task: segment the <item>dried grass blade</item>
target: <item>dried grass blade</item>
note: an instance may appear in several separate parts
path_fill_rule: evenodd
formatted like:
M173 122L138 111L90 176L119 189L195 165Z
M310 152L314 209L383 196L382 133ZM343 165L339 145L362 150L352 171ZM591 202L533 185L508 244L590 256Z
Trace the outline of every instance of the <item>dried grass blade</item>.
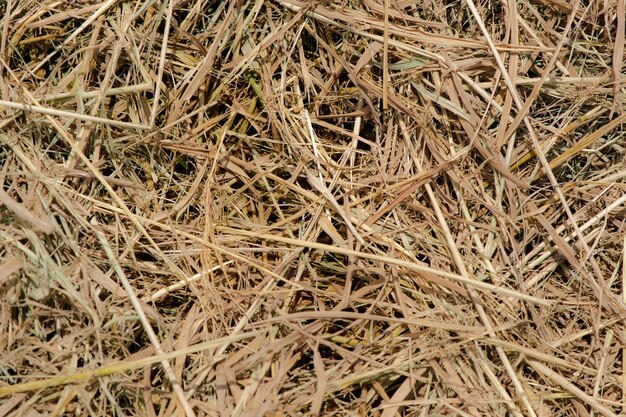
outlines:
M247 339L257 337L265 333L262 331L254 331L225 337L206 342L204 342L171 352L143 358L131 361L125 361L107 364L93 370L84 371L68 375L64 375L48 379L31 381L27 383L0 386L0 396L13 395L20 393L35 391L56 386L90 381L90 380L128 371L134 369L138 369L161 362L223 346ZM213 360L216 362L223 358L217 357Z
M549 164L550 169L555 169L578 154L582 150L598 140L603 136L615 129L619 126L626 122L626 113L619 116L607 124L597 130L586 135L565 151L550 161ZM545 175L545 169L540 172L532 179L535 181Z
M21 220L33 226L34 228L47 234L53 233L55 229L55 223L45 215L38 216L28 209L22 204L16 201L1 188L0 189L0 204L2 204Z
M617 414L613 413L610 409L599 403L596 399L582 391L582 390L570 382L562 376L543 364L533 360L529 360L528 364L532 366L535 370L543 375L547 379L559 385L568 392L588 405L596 411L606 417L617 417Z
M613 82L613 111L620 109L622 111L623 103L620 103L620 98L625 97L620 92L621 88L622 74L622 68L624 61L624 48L626 32L626 13L625 0L617 0L616 10L615 14L617 22L615 41L613 52L612 68Z
M402 260L387 256L371 254L314 242L300 240L239 229L224 227L219 230L237 235L284 243L293 247L305 247L322 250L330 253L334 253L366 259L399 266L418 272L423 272L432 274L447 278L485 291L489 291L504 296L522 300L532 303L547 306L552 304L550 301L532 296L509 289L496 286L482 281L471 279L467 279L457 274L439 270L425 266L412 262Z
M120 266L105 236L101 231L97 231L96 234L110 261L127 294L130 301L138 315L141 323L151 343L155 350L161 357L164 353L157 336L148 320L139 300L136 296L134 290ZM187 417L195 417L195 413L187 400L184 392L173 371L168 359L162 359L161 363L176 395L176 397L180 403Z
M93 122L123 128L143 130L150 130L149 126L142 125L128 122L123 122L89 115L85 114L50 108L37 105L31 105L25 104L2 100L0 100L0 107L6 107L27 112L37 112L43 114L65 118Z

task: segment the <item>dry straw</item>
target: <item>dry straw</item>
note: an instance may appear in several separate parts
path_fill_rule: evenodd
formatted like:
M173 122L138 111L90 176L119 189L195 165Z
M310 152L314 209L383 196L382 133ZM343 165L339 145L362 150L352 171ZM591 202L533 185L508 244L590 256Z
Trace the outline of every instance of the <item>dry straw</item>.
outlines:
M626 413L626 291L624 217L626 206L624 43L626 14L624 2L343 0L334 2L291 0L226 1L142 0L131 2L44 2L9 0L0 5L0 417L28 415L257 416L492 416L614 416Z

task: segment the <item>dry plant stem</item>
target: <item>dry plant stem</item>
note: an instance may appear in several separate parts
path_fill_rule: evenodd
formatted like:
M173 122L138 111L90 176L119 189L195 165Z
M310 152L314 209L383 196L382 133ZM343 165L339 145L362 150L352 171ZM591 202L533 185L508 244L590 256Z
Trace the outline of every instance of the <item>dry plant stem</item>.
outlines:
M84 99L82 95L83 92L87 74L89 74L95 47L100 31L101 25L105 17L101 15L98 19L98 23L94 25L94 29L92 33L89 46L82 65L77 66L75 84L77 106L80 113L84 113L85 110ZM93 123L86 126L84 125L80 126L77 132L78 142L77 147L83 151L86 147L87 142L94 128ZM96 116L102 103L102 98L95 100L91 108L90 116ZM66 162L66 168L73 168L77 161L77 157L70 157ZM94 159L98 159L99 152L95 151Z
M461 255L451 234L446 221L432 189L428 183L424 185L444 236L448 246L448 249L451 253L455 264L461 275L468 281L472 281L468 273ZM529 415L533 416L537 415L529 401L527 396L505 352L501 347L496 347L497 353L505 368L515 387L517 396L519 396ZM468 292L481 320L491 338L497 338L496 334L493 329L491 322L483 307L479 297L471 286L467 285ZM510 402L507 404L513 414L519 416L523 415L514 403Z
M138 315L141 323L151 343L158 355L164 355L164 353L157 336L151 326L136 296L133 288L128 281L115 256L112 251L107 239L101 231L97 231L96 234L113 268L121 282L127 294L130 301ZM196 415L188 401L182 388L176 377L172 368L167 359L163 359L161 363L179 402L183 409L187 417L194 417Z
M580 226L579 230L583 232L585 231L599 222L604 218L609 215L610 212L615 210L626 203L626 194L613 202L611 204ZM531 262L532 259L548 245L546 242L542 242L531 252L524 258L523 263L529 269L533 269L539 265L554 253L554 249L551 248L545 251L537 258ZM563 239L567 242L575 238L576 236L575 231ZM565 224L556 229L558 233L560 233L565 230L566 226Z
M522 386L507 356L502 347L498 346L496 350L499 356L505 365L508 374L513 373L513 377L510 377L514 383L516 390L522 391L521 392L522 401L531 414L535 412L534 411ZM514 413L518 414L520 412L514 404L511 397L501 384L499 380L495 378L491 369L486 363L481 362L483 368L487 373L492 383L497 387L500 394L509 405ZM496 277L496 271L488 257L484 261L487 270ZM474 239L481 253L484 253L484 247L477 234L475 234ZM470 219L469 211L464 201L461 198L463 212L467 219ZM484 357L483 352L479 350L483 361L487 361ZM489 329L490 338L494 333L493 329ZM475 300L478 300L475 294L472 294ZM479 306L483 312L484 314L484 309L480 304ZM458 196L461 196L460 191ZM488 315L486 318L489 321Z
M14 258L10 258L12 259L4 260L0 266L0 286L5 284L12 274L18 271L23 267L22 262Z
M207 271L204 271L186 279L180 281L167 287L161 289L149 296L144 297L143 301L150 302L155 302L164 297L168 294L183 288L205 276L225 267L232 264L234 261L228 261L223 264L215 266Z
M0 56L3 57L5 56L6 41L8 37L8 33L10 22L9 18L12 14L12 0L7 0L5 13L4 24L2 28L2 35L0 38Z
M305 11L305 15L336 27L369 39L375 40L383 44L385 43L385 36L376 35L363 31L355 29L349 26L336 22L333 20L312 11ZM415 54L416 55L434 60L438 60L438 56L435 54L425 50L414 47L392 39L387 40L388 45L396 47ZM289 2L284 0L279 0L279 3L291 10L297 12L304 10L301 6Z
M609 80L609 76L589 77L579 77L565 76L557 77L549 76L547 80L549 85L573 85L581 87L597 85L603 84ZM529 85L533 86L540 82L541 77L537 78L521 77L521 76L511 80L514 85L518 86ZM475 84L481 88L489 90L498 86L489 80L488 82L482 82ZM620 84L626 82L626 76L619 79ZM541 88L545 89L550 88L544 83Z
M166 53L172 16L174 4L175 0L169 0L168 8L166 17L161 50L160 54L158 72L157 72L155 89L154 94L154 99L151 113L149 127L154 128L160 100L161 92L162 80L165 64Z
M549 162L549 165L551 169L557 168L568 160L574 157L584 149L596 141L622 124L626 123L626 114L622 114L597 130L590 133L582 138L572 146ZM531 181L535 181L545 175L545 171L541 170Z
M255 316L259 308L263 306L264 296L259 296L249 308L231 332L231 334L236 335L244 329L249 323L251 318ZM259 294L269 294L271 291L281 279L279 273L274 273L256 265L263 272L269 273L272 278L261 290ZM194 384L188 391L187 398L190 398L195 393L196 389L200 386L201 382L205 380L211 371L211 369L207 368L194 380ZM223 252L237 259L243 260L240 256L228 251L221 251L218 245L210 244L211 247L216 250L219 256L220 252ZM219 356L225 353L230 346L230 344L225 344L217 351L216 355ZM192 234L186 237L195 238Z
M4 205L19 218L25 222L29 223L39 230L47 234L53 233L55 229L54 223L46 215L38 217L24 206L23 204L19 203L12 198L0 187L0 204Z
M8 395L14 395L27 392L35 391L60 385L71 384L90 381L95 378L99 378L149 366L163 361L167 361L191 354L209 350L226 344L230 344L262 335L264 332L252 331L237 335L225 337L207 342L204 342L171 352L161 354L142 358L130 361L123 361L102 366L96 369L42 380L37 380L20 384L0 386L0 397ZM213 361L218 362L224 358L216 355Z
M475 342L477 343L486 344L499 347L519 353L525 357L544 362L575 372L582 372L592 376L598 376L598 370L583 365L577 362L565 360L537 350L528 348L513 342L506 341L499 339L485 338Z
M179 269L166 257L163 254L152 238L133 214L129 210L117 194L113 190L100 173L76 145L76 144L56 121L48 116L50 122L54 126L71 148L99 180L112 197L118 203L120 208L133 222L137 226L141 233L145 235L149 242L152 243L156 251L162 255L164 260L170 267L172 272ZM181 387L177 383L171 368L168 371L166 367L166 372L172 377L171 382L177 396L179 402L185 411L187 416L195 416L195 415L184 394ZM27 90L23 90L29 99L38 104L37 102Z
M402 267L418 272L423 272L451 279L485 291L489 291L500 295L522 300L541 305L547 306L551 305L551 302L512 290L495 286L491 284L476 280L468 279L460 275L455 274L431 268L412 262L402 260L391 257L371 254L314 242L304 241L278 236L238 229L224 227L218 229L237 235L279 242L298 247L307 247L322 250L329 253L336 253L349 256L377 261Z
M69 36L52 52L49 54L34 67L31 71L34 73L41 69L45 64L49 62L52 57L57 54L60 50L71 42L75 38L84 30L94 22L99 16L103 14L114 4L115 4L116 0L107 0L87 19Z
M626 304L626 239L626 235L624 235L624 239L622 242L622 303ZM626 347L622 347L622 406L626 408ZM622 337L626 339L626 327L622 327Z
M131 212L123 201L99 171L77 146L76 142L72 139L64 128L53 118L48 116L47 119L54 127L60 135L73 151L93 174L108 192L113 200L117 203L122 212L126 215L153 246L156 252L161 256L164 261L171 269L171 271L177 271L179 275L183 276L178 267L172 263L162 252L151 236L145 229L137 217ZM34 103L38 106L38 102L28 90L24 89L24 94ZM12 71L0 57L0 61L14 78L17 79Z
M511 408L515 411L519 412L519 410L514 406L515 404L509 394L503 386L501 382L495 374L494 371L490 365L492 363L484 355L483 351L480 347L476 341L476 350L480 357L479 365L482 370L487 376L490 382L495 386L498 391L499 395L509 404L513 404L513 407L509 406ZM496 342L500 342L499 340Z
M122 50L122 43L125 38L125 33L128 29L128 25L122 22L123 32L119 34L119 39L115 44L111 56L111 65L109 65L102 80L100 90L106 90L110 84ZM83 100L81 96L83 88L83 81L84 75L89 73L91 62L89 52L85 60L81 66L77 69L77 76L74 82L76 91L76 95L77 109L80 114L84 114L85 110ZM91 124L87 126L81 125L77 132L77 148L84 151L92 130L94 128ZM102 94L93 103L91 107L90 117L94 117L100 110L102 102ZM65 165L66 169L73 169L78 161L78 156L72 153L67 159ZM100 16L92 34L93 40L95 42L104 16ZM94 157L97 159L98 152L96 149ZM116 27L118 34L120 31ZM100 145L96 145L97 150Z
M304 113L306 117L306 122L314 153L318 170L319 180L309 171L305 169L309 183L321 193L345 222L346 226L362 247L367 245L358 232L353 224L352 218L348 215L337 201L330 190L324 183L320 161L320 156L309 114L307 109L305 109ZM332 182L335 182L339 175L335 175Z
M234 251L216 244L190 233L180 230L176 230L170 225L165 224L143 217L142 222L148 225L157 227L165 231L178 234L178 235L209 249L214 250L217 254L226 255L249 265L270 276L277 281L283 281L297 286L297 283L290 282L261 264L241 255ZM126 214L123 210L115 206L105 205L106 209L118 214ZM550 301L530 297L531 300L534 300L538 303L544 305L550 305ZM333 248L333 246L317 244L325 248ZM298 247L306 247L306 245L298 245ZM505 294L509 294L511 291L505 291ZM292 241L299 242L299 240L291 239ZM235 231L239 231L239 229L232 229ZM303 287L298 288L303 290Z
M353 221L350 217L343 209L326 186L312 174L307 171L307 176L309 183L321 193L333 207L338 214L342 217L346 225L346 226L357 240L363 247L367 246L365 242L356 229L353 224Z
M613 100L612 113L615 111L623 111L623 104L619 102L620 98L624 95L620 94L621 84L622 68L625 56L624 55L624 48L626 32L626 13L625 0L617 0L617 5L615 13L617 22L615 41L613 52L612 76L613 80Z
M439 322L431 320L408 318L395 318L363 313L357 313L341 311L315 311L310 312L286 314L256 323L254 325L262 325L268 323L273 323L291 320L306 320L315 318L322 319L339 319L343 318L350 319L359 319L394 323L398 323L415 326L459 332L463 332L471 334L484 334L485 328L478 326L471 326L459 325L446 322Z
M580 231L568 204L542 150L535 131L527 116L527 110L530 105L530 98L525 106L522 102L513 84L486 28L472 0L465 0L491 49L493 55L516 105L524 122L529 132L536 153L569 219L579 239L579 241L585 250L587 257L591 263L596 274L596 278L602 283L603 282L602 275L596 262ZM565 41L578 7L577 1L569 17L561 39L551 60L543 74L541 80L537 85L541 85L547 78L550 70L558 59L558 52L563 45Z
M80 96L83 100L87 99L107 97L133 93L141 93L152 89L153 85L151 82L146 82L130 86L110 88L103 91L98 90L96 91L81 91ZM60 93L47 95L38 98L41 102L60 102L77 98L77 94L74 92L68 92L64 93ZM143 129L148 129L148 126L144 126Z
M55 116L69 119L73 119L91 122L100 123L106 125L132 129L145 130L149 130L148 126L128 122L124 122L92 116L90 115L45 107L38 105L31 105L1 100L0 101L0 107L6 107L27 112L35 112L47 115Z
M32 229L25 229L24 234L27 242L25 245L20 241L16 240L0 228L0 238L12 244L22 252L27 259L27 263L32 264L42 264L48 275L43 277L41 281L41 285L49 289L51 280L57 282L73 301L80 305L89 315L89 317L96 325L100 325L99 319L96 313L82 298L76 289L72 285L68 277L55 261L47 250L44 243ZM48 294L40 294L44 296ZM27 248L26 244L30 245Z
M286 0L98 2L92 5L11 0L0 3L1 100L52 109L54 115L0 106L0 177L6 194L37 217L53 219L54 230L47 234L0 203L0 212L10 216L0 227L0 319L0 393L23 391L1 403L0 413L178 416L185 414L159 361L167 358L197 416L356 415L600 415L595 409L527 363L540 362L616 415L626 403L626 369L616 359L624 358L623 294L617 295L626 255L622 212L626 203L623 108L624 75L618 36L622 0L570 4L560 0L475 2L484 27L478 26L466 2L365 0L356 2ZM97 222L148 318L167 354L157 355L104 250L91 222ZM524 124L528 120L574 215L567 215ZM199 352L198 343L251 329L263 329L241 343L230 337ZM600 284L586 255L590 250L606 281ZM514 86L524 102L520 109L509 86ZM533 408L528 410L518 384Z
M609 355L609 350L613 342L613 337L614 335L612 329L609 329L606 336L605 341L602 352L602 356L598 367L599 371L594 384L593 391L593 397L596 401L600 395L600 387L606 371L607 366L607 362ZM594 417L594 410L592 410L589 417Z
M254 316L258 310L263 305L264 297L258 297L246 312L246 313L232 330L231 334L236 337L248 324L250 322L250 318ZM206 368L196 379L192 387L188 390L186 398L190 399L193 395L199 386L213 369ZM262 295L268 293L275 286L278 281L276 279L272 279L265 285L261 291ZM215 355L219 357L225 353L231 345L231 343L225 343L220 346Z
M462 80L466 83L487 102L501 113L502 109L495 101L490 101L490 95L471 78L466 74L462 72L452 63L448 62L438 54L392 39L387 39L388 45L421 57L426 58L439 63L450 70L457 71ZM384 44L385 40L385 36L376 35L360 30L355 29L349 26L340 23L312 11L304 11L305 15L343 30ZM301 12L305 10L300 6L289 2L285 0L281 0L280 3L287 8L296 12ZM527 46L525 48L534 49ZM540 48L542 50L549 48Z
M384 22L384 28L383 35L384 39L383 46L383 82L382 86L383 92L382 96L383 110L387 111L388 107L388 102L389 80L389 70L388 66L389 54L389 6L390 8L389 0L384 0L383 3L384 12L383 16Z
M587 394L548 367L541 363L533 360L527 360L528 364L547 379L559 385L568 392L585 403L597 412L606 417L618 417L611 410L601 404L591 396Z
M611 326L621 321L621 318L614 318L606 321L598 325L596 328L583 330L579 332L561 338L557 340L550 343L551 347L556 349L580 339L586 336L593 334Z

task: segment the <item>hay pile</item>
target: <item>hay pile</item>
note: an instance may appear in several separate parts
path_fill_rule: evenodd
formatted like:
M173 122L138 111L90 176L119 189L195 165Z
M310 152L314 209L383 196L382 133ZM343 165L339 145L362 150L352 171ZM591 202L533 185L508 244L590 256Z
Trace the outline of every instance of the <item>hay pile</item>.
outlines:
M0 416L309 416L437 416L611 416L626 412L625 314L624 231L625 185L624 0L582 2L553 0L512 1L376 0L325 2L293 0L221 1L60 1L7 0L0 2Z

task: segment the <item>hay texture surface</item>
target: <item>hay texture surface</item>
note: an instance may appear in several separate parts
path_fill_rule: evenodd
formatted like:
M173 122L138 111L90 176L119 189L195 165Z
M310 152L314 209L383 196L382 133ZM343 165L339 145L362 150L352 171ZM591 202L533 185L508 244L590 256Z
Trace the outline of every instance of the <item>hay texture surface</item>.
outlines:
M626 414L624 215L626 208L624 35L626 15L624 1L262 0L140 0L66 1L2 0L0 8L0 416L577 416L614 416Z

